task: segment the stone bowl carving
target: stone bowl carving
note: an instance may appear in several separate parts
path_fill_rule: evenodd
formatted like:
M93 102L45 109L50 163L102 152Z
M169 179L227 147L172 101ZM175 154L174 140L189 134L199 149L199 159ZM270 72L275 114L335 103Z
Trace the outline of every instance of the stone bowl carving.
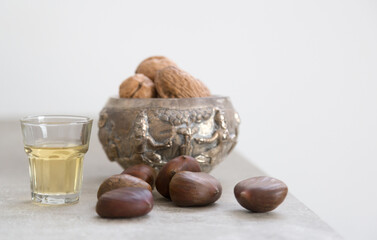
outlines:
M100 114L99 124L99 139L110 161L116 161L124 168L141 163L147 164L158 170L171 159L181 155L190 155L197 159L203 171L208 172L229 154L237 143L238 129L240 122L239 115L234 109L229 98L220 96L212 96L203 98L174 98L169 99L157 98L140 99L110 98Z

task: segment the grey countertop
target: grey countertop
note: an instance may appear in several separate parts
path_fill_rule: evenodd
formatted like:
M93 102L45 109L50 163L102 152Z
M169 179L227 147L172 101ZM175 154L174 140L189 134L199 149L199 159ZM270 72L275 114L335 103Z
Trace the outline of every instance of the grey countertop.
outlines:
M63 206L40 206L31 203L30 197L28 163L27 158L24 152L20 128L18 121L0 122L0 239L58 239L76 237L83 239L102 239L106 238L125 239L288 239L342 239L339 235L302 203L290 194L280 207L271 212L260 214L248 212L239 205L233 196L233 187L239 181L249 177L263 175L263 173L235 151L228 158L210 173L219 179L223 187L223 194L219 201L210 206L194 208L179 208L163 198L154 189L155 204L153 210L146 216L130 219L102 219L98 217L95 211L97 189L103 180L110 176L122 172L121 167L108 161L97 138L97 128L94 127L89 151L84 160L84 179L81 197L78 204Z

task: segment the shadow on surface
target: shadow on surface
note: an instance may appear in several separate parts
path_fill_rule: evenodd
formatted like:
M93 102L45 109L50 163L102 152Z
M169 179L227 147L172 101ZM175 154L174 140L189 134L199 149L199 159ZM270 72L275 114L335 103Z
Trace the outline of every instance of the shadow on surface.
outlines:
M259 220L269 220L267 221L276 220L280 220L285 218L284 216L276 212L259 213L255 213L247 210L245 209L234 209L229 211L230 214L237 218L240 218L244 220L256 221Z
M127 222L132 223L141 221L145 221L149 219L150 219L151 216L149 214L142 216L138 217L126 218L103 218L99 216L97 214L92 218L98 221L110 223L112 223Z

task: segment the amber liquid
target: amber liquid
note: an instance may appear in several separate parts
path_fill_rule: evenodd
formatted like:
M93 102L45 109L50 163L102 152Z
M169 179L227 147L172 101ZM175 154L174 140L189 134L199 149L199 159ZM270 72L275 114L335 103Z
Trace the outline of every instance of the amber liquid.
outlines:
M81 189L82 179L82 171L84 154L88 151L88 145L80 145L82 146L52 147L45 146L39 147L25 146L25 151L29 157L31 184L31 189L33 193L40 194L54 195L79 193Z

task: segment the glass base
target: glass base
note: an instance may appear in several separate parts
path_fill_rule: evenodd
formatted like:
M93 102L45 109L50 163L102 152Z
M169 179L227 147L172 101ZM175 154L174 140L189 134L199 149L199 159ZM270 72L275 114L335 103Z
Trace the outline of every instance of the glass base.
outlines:
M79 200L79 193L69 194L45 194L31 193L32 201L36 203L43 204L52 205L56 205L73 204L78 202Z

